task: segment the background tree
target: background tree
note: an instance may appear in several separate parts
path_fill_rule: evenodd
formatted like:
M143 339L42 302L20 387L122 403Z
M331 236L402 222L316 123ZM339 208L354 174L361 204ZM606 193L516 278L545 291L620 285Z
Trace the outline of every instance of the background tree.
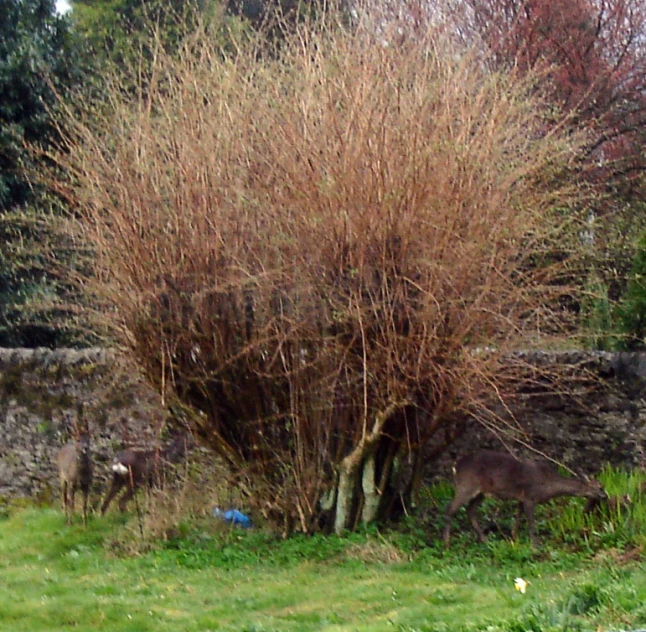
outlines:
M475 414L485 423L497 424L491 397L504 400L508 385L520 375L499 363L500 353L538 338L562 335L567 312L550 310L562 292L561 267L545 256L562 231L555 208L566 204L573 192L562 172L576 155L576 137L545 133L545 110L532 96L533 84L516 76L484 71L476 61L430 37L386 47L372 29L318 26L298 29L275 57L262 56L252 40L240 41L234 54L224 57L209 37L192 37L176 58L158 55L148 91L125 90L117 80L110 90L110 109L101 119L72 117L68 151L57 158L72 180L59 184L82 219L77 229L96 247L95 275L89 279L110 323L168 402L189 415L204 440L227 459L258 509L302 530L343 529L398 514L419 484L425 459L447 447L460 412Z
M646 120L646 51L643 44L646 33L646 6L638 0L575 0L565 3L554 0L462 0L452 5L463 37L470 42L479 41L490 53L494 66L515 67L528 71L538 70L544 73L546 88L563 116L574 117L574 123L585 127L588 134L587 149L594 157L598 172L596 176L606 182L611 178L621 177L626 184L646 167L640 147L643 143Z
M589 339L595 339L600 347L612 346L620 319L615 318L613 305L627 289L626 282L635 252L636 243L646 227L644 207L646 156L643 151L646 133L646 5L639 0L577 0L565 3L554 0L459 0L449 3L452 27L464 40L486 52L492 68L514 67L522 71L541 72L544 78L541 86L555 105L553 125L569 124L586 133L586 161L583 167L587 184L595 186L596 196L590 203L588 227L585 232L589 250L588 277L580 282L599 289L598 295L577 308L582 308L584 323L599 322L595 315L587 312L586 306L602 306L610 317L604 320L608 329L591 332Z
M221 20L222 4L216 0L73 0L71 18L76 30L84 36L93 52L104 63L114 63L124 71L132 65L140 65L142 61L142 53L149 53L156 40L161 38L167 47L175 45L199 23L203 24L211 19Z
M69 266L76 255L72 243L57 228L59 204L34 175L41 165L27 146L37 144L45 148L59 137L52 115L57 103L57 95L64 96L84 79L82 49L71 33L67 19L55 14L53 0L0 0L0 161L0 305L0 345L51 345L76 339L78 333L72 317L77 310L73 303L78 299L71 291Z
M49 0L0 0L0 8L3 18L0 28L0 119L2 123L0 142L0 203L3 209L21 205L34 199L34 183L27 179L24 164L31 160L24 143L47 141L55 132L49 112L56 102L55 89L64 93L79 80L79 51L70 33L67 20L54 13L54 2Z

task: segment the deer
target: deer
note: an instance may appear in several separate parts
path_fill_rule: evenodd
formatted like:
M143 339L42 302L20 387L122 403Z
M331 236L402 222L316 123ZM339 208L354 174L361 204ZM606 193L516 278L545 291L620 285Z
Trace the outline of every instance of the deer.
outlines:
M143 486L151 488L159 484L162 472L168 465L176 462L183 457L188 446L188 436L180 433L165 449L141 450L127 449L118 453L112 462L111 469L113 473L111 484L101 508L101 515L105 514L110 504L117 494L125 487L128 488L119 500L119 508L121 512L126 512L127 503L135 496L136 490Z
M480 542L485 542L486 538L476 518L476 511L485 496L492 496L502 500L518 500L518 511L512 534L515 540L518 536L519 524L524 513L527 519L530 540L534 548L538 543L535 532L534 509L536 504L540 504L561 496L573 496L600 500L608 497L600 482L593 479L569 478L559 475L548 463L517 458L506 452L484 450L476 453L462 456L456 462L453 470L455 478L455 497L445 511L444 541L447 547L450 542L451 523L455 513L463 506L467 504L467 514Z
M87 521L88 499L93 477L93 470L90 441L90 434L86 431L82 431L77 439L67 444L61 448L57 455L57 463L61 487L62 508L67 517L67 525L71 524L74 511L74 497L77 490L81 490L83 497L83 524L86 525Z

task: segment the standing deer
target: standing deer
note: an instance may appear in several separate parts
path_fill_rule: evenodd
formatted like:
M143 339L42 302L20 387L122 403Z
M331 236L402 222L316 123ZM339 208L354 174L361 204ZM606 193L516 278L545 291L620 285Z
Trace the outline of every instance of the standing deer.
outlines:
M140 450L126 449L117 454L111 466L113 474L111 485L101 508L101 515L105 514L111 502L124 486L128 488L119 500L119 510L125 512L128 501L132 499L137 489L143 485L151 488L159 483L163 469L169 464L177 462L186 452L188 441L188 435L179 434L164 450Z
M71 524L74 507L74 497L77 490L81 490L83 497L83 524L86 525L89 492L93 477L93 471L89 433L85 431L80 434L79 439L65 445L59 452L57 456L57 462L61 488L62 507L67 517L67 524Z
M524 510L528 523L530 540L535 547L537 543L535 532L534 506L560 496L577 496L592 499L603 499L608 496L598 481L562 477L546 463L516 458L506 452L485 451L463 456L457 460L454 468L455 482L455 498L446 509L445 516L444 541L448 547L450 540L450 527L454 515L460 507L467 505L467 513L480 542L485 542L485 537L476 519L476 510L486 494L502 500L518 500L518 512L512 534L515 540L518 534L519 524Z

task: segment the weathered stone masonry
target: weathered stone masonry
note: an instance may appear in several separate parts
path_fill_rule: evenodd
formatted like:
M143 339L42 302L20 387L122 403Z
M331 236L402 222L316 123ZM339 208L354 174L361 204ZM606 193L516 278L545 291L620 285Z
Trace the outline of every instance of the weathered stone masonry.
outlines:
M140 376L134 368L112 351L101 349L72 350L24 349L0 349L0 497L31 496L47 501L59 493L55 457L58 450L73 435L78 416L78 404L83 403L83 413L89 425L95 462L95 485L97 493L104 486L112 456L126 443L130 446L154 445L166 417L159 403L159 398Z
M110 458L123 445L153 445L166 418L158 396L128 363L115 352L102 349L74 350L23 350L0 349L0 499L12 496L29 496L49 500L59 493L54 460L57 450L73 433L78 413L78 404L82 403L91 432L97 472L96 491L103 487ZM567 366L574 371L585 371L596 378L596 385L582 387L578 397L559 396L549 391L522 393L514 412L535 447L578 471L597 472L606 461L616 465L645 466L644 450L646 445L646 354L575 353L531 353L531 362ZM461 453L475 448L500 446L500 442L473 423L469 430L452 448L452 452Z
M646 353L573 352L554 353L530 352L520 355L528 364L561 372L569 376L567 391L560 394L547 387L542 387L539 379L534 387L519 393L512 409L513 415L525 434L522 439L536 450L580 473L595 474L607 463L628 468L646 467ZM457 454L484 447L499 449L510 448L519 455L539 458L524 447L507 438L493 436L477 424L470 424L466 434L452 446L450 452ZM441 472L448 471L447 458L443 458L437 469ZM510 417L500 408L500 418Z

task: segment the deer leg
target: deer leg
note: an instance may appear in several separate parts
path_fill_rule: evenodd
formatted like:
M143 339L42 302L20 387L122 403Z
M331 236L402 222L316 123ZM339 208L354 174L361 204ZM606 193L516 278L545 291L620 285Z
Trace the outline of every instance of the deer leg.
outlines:
M67 485L66 481L62 481L61 486L61 509L67 516Z
M455 513L463 506L472 499L477 492L467 492L456 490L456 495L445 511L444 521L445 523L443 537L445 544L448 546L450 542L451 524Z
M512 539L517 541L519 533L520 523L524 514L525 510L523 502L519 502L517 508L517 512L516 517L512 531Z
M68 488L70 513L69 516L69 523L71 524L73 517L75 509L75 497L76 489L74 485L70 485Z
M62 508L66 518L66 522L69 526L72 520L73 504L70 512L71 499L69 499L73 498L72 491L73 488L70 485L68 481L64 481L62 485Z
M83 497L83 525L86 526L87 522L88 499L89 495L89 491L88 489L84 489L83 491L82 489Z
M469 517L471 523L478 536L478 540L482 543L486 542L486 538L477 520L476 513L479 506L484 498L484 494L479 494L474 498L470 501L467 507L467 513Z
M114 474L112 481L111 486L102 505L101 510L101 515L104 515L108 507L113 499L123 486L124 482L122 478Z
M523 504L525 515L527 519L530 540L533 547L537 547L538 543L535 532L534 507L534 503L526 500L521 504Z
M448 546L450 542L451 523L454 515L460 507L461 505L456 497L448 507L445 511L444 520L445 525L444 526L443 538L446 546Z
M125 512L127 508L127 503L134 497L135 489L134 485L128 484L126 492L122 495L119 501L119 508L121 512Z

